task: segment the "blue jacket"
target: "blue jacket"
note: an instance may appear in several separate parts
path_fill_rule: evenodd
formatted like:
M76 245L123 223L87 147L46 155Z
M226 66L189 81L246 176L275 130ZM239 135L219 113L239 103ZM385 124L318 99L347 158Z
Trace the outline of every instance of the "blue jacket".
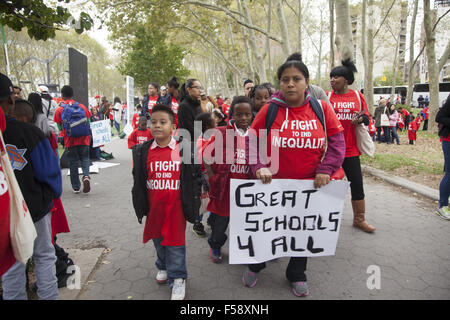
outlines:
M6 116L6 129L3 134L8 154L17 180L34 222L38 221L51 211L53 204L53 198L60 198L62 191L62 178L58 158L53 151L48 140L40 129L33 125L18 121L12 117Z

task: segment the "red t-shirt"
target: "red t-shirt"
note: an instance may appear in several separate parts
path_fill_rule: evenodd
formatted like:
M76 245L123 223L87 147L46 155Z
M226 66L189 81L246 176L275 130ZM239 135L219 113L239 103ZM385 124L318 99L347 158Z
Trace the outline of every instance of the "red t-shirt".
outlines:
M348 93L344 94L337 94L332 92L330 100L335 112L338 119L341 123L344 129L344 133L346 146L346 150L345 157L351 157L360 156L361 154L356 145L355 125L352 124L351 121L355 116L356 114L360 113L362 109L359 103L358 98L356 94L360 95L362 107L363 107L365 111L364 114L369 116L367 107L366 102L363 95L355 91L350 89Z
M15 263L15 259L12 248L10 238L10 198L5 174L2 166L0 161L0 277ZM2 110L0 107L0 130L4 132L5 126L5 118ZM5 149L0 139L0 154L4 153Z
M75 146L80 145L85 145L89 146L91 137L90 135L82 137L78 137L74 138L65 136L64 129L60 131L62 131L64 135L64 144L66 148ZM59 106L55 112L54 119L53 119L57 124L61 124L62 126L62 122L61 115L64 108ZM89 119L92 116L90 112L84 105L80 104L79 104L84 110L87 118ZM72 104L76 101L70 99L63 102L65 104Z
M404 126L404 122L403 115L404 114L400 113L397 115L399 116L398 119L399 128L402 128L403 130Z
M278 172L273 172L273 178L286 179L311 179L315 177L317 168L324 153L325 134L324 130L320 122L312 108L309 103L302 106L285 108L280 106L271 131L267 138L267 144L269 148L267 152L268 156L271 156L270 146L277 148L279 153L278 159ZM326 102L321 101L324 112L328 138L344 130L341 124L333 111ZM266 104L257 114L251 126L259 136L259 129L265 129L265 120L269 104ZM274 129L280 130L278 135L272 131Z
M370 119L370 121L368 129L370 135L373 136L373 135L376 131L375 123L374 119Z
M230 105L222 104L222 110L224 114L228 117L229 113L229 111Z
M185 245L185 236L186 222L182 208L180 188L180 161L178 145L176 143L174 151L168 146L162 148L158 147L149 150L148 154L147 165L148 176L147 185L147 194L149 199L150 207L146 220L143 238L144 244L151 239L156 239L163 238L162 245L167 246L180 246Z
M151 111L152 109L157 103L159 96L155 96L153 97L149 97L148 107L148 111L151 115Z
M172 97L172 105L171 107L174 113L177 114L179 106L179 104L176 98L174 97Z
M408 136L409 140L416 140L417 136L417 131L420 125L415 121L409 123L408 132Z
M133 130L133 131L128 138L128 148L131 149L134 145L141 144L152 139L153 137L151 133L150 129L147 128L146 130L141 130L137 129Z
M132 121L132 125L133 129L136 129L137 128L139 123L139 119L140 115L137 113L136 112L133 116Z

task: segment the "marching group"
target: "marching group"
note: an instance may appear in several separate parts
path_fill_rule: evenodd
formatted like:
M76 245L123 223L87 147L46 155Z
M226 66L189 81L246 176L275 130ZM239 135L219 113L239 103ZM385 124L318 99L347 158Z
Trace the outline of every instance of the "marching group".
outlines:
M153 83L148 84L148 92L137 106L132 121L133 131L128 138L128 147L132 149L133 165L132 201L139 223L144 223L143 242L153 241L156 250L157 284L169 283L172 300L185 299L187 274L185 230L188 222L192 224L192 231L199 237L206 237L203 215L211 229L208 239L210 260L213 264L223 262L222 247L226 244L230 212L230 179L257 179L268 185L274 179L310 179L316 189L347 176L350 183L353 226L371 234L376 229L366 221L366 206L360 158L355 129L360 124L367 126L374 141L389 143L394 139L398 142L397 128L418 131L419 120L383 100L371 117L363 94L348 87L355 81L356 66L348 60L332 70L329 77L332 89L328 92L310 83L309 71L300 54L292 54L277 70L279 90L269 83L257 85L250 80L244 81L243 94L232 99L208 96L198 79L190 79L181 85L175 77L169 80L166 87ZM109 118L119 134L124 106L117 97L112 105L104 98L90 110L73 100L73 89L67 85L62 88L62 99L50 118L48 109L34 106L32 96L29 101L14 98L14 89L9 78L0 74L0 85L1 127L9 155L11 146L22 160L11 158L13 168L37 231L33 254L39 299L58 299L55 258L54 218L64 212L58 201L62 191L61 174L58 163L56 137L62 132L64 147L69 150L70 177L74 193L90 192L89 159L90 134L86 130L90 122ZM0 262L4 299L26 299L25 284L25 264L16 261L9 240L9 215L7 203L10 196L6 182L1 181ZM439 212L448 217L448 199L450 192L449 146L450 142L450 108L448 99L440 115L442 143L446 162L446 172L441 184L441 200ZM304 297L310 293L306 275L307 257L291 257L285 272L294 295ZM267 266L263 263L246 265L242 275L243 285L252 288L257 284L259 273ZM260 145L251 142L265 139L269 162L262 161ZM55 124L55 130L47 130L40 119L45 113ZM82 181L78 175L78 161L82 166ZM278 156L270 156L274 147ZM424 109L423 114L428 120L428 113ZM199 133L196 121L201 124ZM263 135L264 129L271 134Z

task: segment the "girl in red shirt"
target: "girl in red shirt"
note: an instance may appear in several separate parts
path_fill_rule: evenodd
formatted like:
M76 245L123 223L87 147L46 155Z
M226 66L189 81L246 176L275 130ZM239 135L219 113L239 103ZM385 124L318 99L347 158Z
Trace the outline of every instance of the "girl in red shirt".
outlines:
M363 186L363 180L360 162L360 156L361 154L356 145L355 126L361 123L369 126L369 118L368 109L364 97L360 92L352 90L348 87L354 82L354 73L357 72L355 65L350 60L342 61L342 65L333 69L330 74L330 83L333 90L328 96L336 114L344 129L346 148L345 159L342 165L348 180L350 181L353 213L354 213L353 226L361 229L366 232L374 232L375 228L367 223L365 219L365 198Z
M326 102L320 101L325 119L326 135L324 128L312 108L310 102L310 96L307 90L309 82L309 71L302 61L300 54L293 54L278 70L277 74L280 85L280 90L272 95L271 102L277 104L279 108L271 128L275 130L275 134L267 134L268 153L273 148L278 149L278 157L271 160L270 169L261 165L251 166L252 172L266 183L271 181L272 177L282 179L314 179L314 187L319 188L329 183L331 175L340 168L344 158L345 144L342 126L333 111ZM309 292L305 271L306 270L307 257L291 257L285 274L291 285L293 293L297 296L307 296ZM243 284L252 288L258 281L257 273L265 268L265 263L249 264L243 275ZM259 134L259 129L266 129L266 118L270 104L266 104L257 114L252 124L252 128ZM249 145L250 151L250 159L254 158L252 151L252 145ZM326 139L328 143L328 148L326 152L324 147ZM308 135L310 138L301 138Z
M414 142L417 138L417 131L419 128L420 124L421 123L417 120L421 118L418 116L414 119L413 117L413 120L409 123L408 132L409 145L414 145Z

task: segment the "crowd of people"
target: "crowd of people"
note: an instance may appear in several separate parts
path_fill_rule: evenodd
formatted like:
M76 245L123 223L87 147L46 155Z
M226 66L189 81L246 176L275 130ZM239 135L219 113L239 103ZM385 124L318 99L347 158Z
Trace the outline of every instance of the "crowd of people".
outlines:
M160 284L168 283L171 288L171 300L185 299L187 272L185 230L189 221L195 235L201 239L207 236L203 220L212 229L207 239L211 263L223 262L222 249L227 240L227 230L230 219L230 179L257 179L268 185L275 179L310 179L317 189L345 177L350 183L354 227L371 234L377 229L366 220L366 206L363 178L355 128L361 124L367 125L370 135L379 143L400 143L397 130L408 130L411 144L422 120L428 121L428 110L423 109L419 117L414 117L406 110L381 100L373 116L369 112L364 96L358 91L351 89L357 69L351 60L344 61L330 72L331 91L310 84L309 71L300 54L293 54L277 70L279 90L269 83L259 84L247 79L242 86L243 95L222 99L222 95L208 96L199 79L189 79L181 85L175 76L160 88L159 83L149 82L146 94L136 107L132 120L133 131L128 137L128 148L132 149L133 167L132 202L139 224L144 222L143 243L152 240L157 254L155 281ZM56 245L56 234L69 230L60 198L62 193L61 173L58 162L58 138L68 152L71 185L74 193L91 192L89 169L91 138L89 123L109 119L120 136L127 106L116 96L111 103L97 95L97 105L88 108L73 99L74 93L70 86L64 86L61 91L62 97L58 103L45 97L45 92L33 93L24 101L7 76L0 74L0 123L6 145L14 145L23 162L12 160L16 177L29 208L38 236L35 243L33 256L37 281L37 293L40 299L58 299L57 253L65 251ZM2 205L0 231L0 273L2 277L4 299L26 299L25 282L25 265L16 261L8 240L9 208ZM446 162L446 173L441 184L441 201L439 211L442 217L448 217L449 178L449 119L448 100L440 115L442 143ZM306 257L291 257L285 272L294 296L302 297L309 295ZM243 286L256 287L260 274L267 265L263 263L246 265L242 275ZM293 123L306 123L309 131L308 143L302 142L273 144L277 141L288 141L295 135ZM271 148L276 148L278 155L265 164L259 155L264 151L270 156ZM0 203L8 202L8 191L0 194ZM276 140L270 135L259 135L263 129L276 134ZM262 139L266 139L265 144L253 143ZM78 168L80 163L82 173L80 182ZM258 149L266 144L268 150ZM20 154L25 149L31 152ZM248 159L257 159L255 164Z

